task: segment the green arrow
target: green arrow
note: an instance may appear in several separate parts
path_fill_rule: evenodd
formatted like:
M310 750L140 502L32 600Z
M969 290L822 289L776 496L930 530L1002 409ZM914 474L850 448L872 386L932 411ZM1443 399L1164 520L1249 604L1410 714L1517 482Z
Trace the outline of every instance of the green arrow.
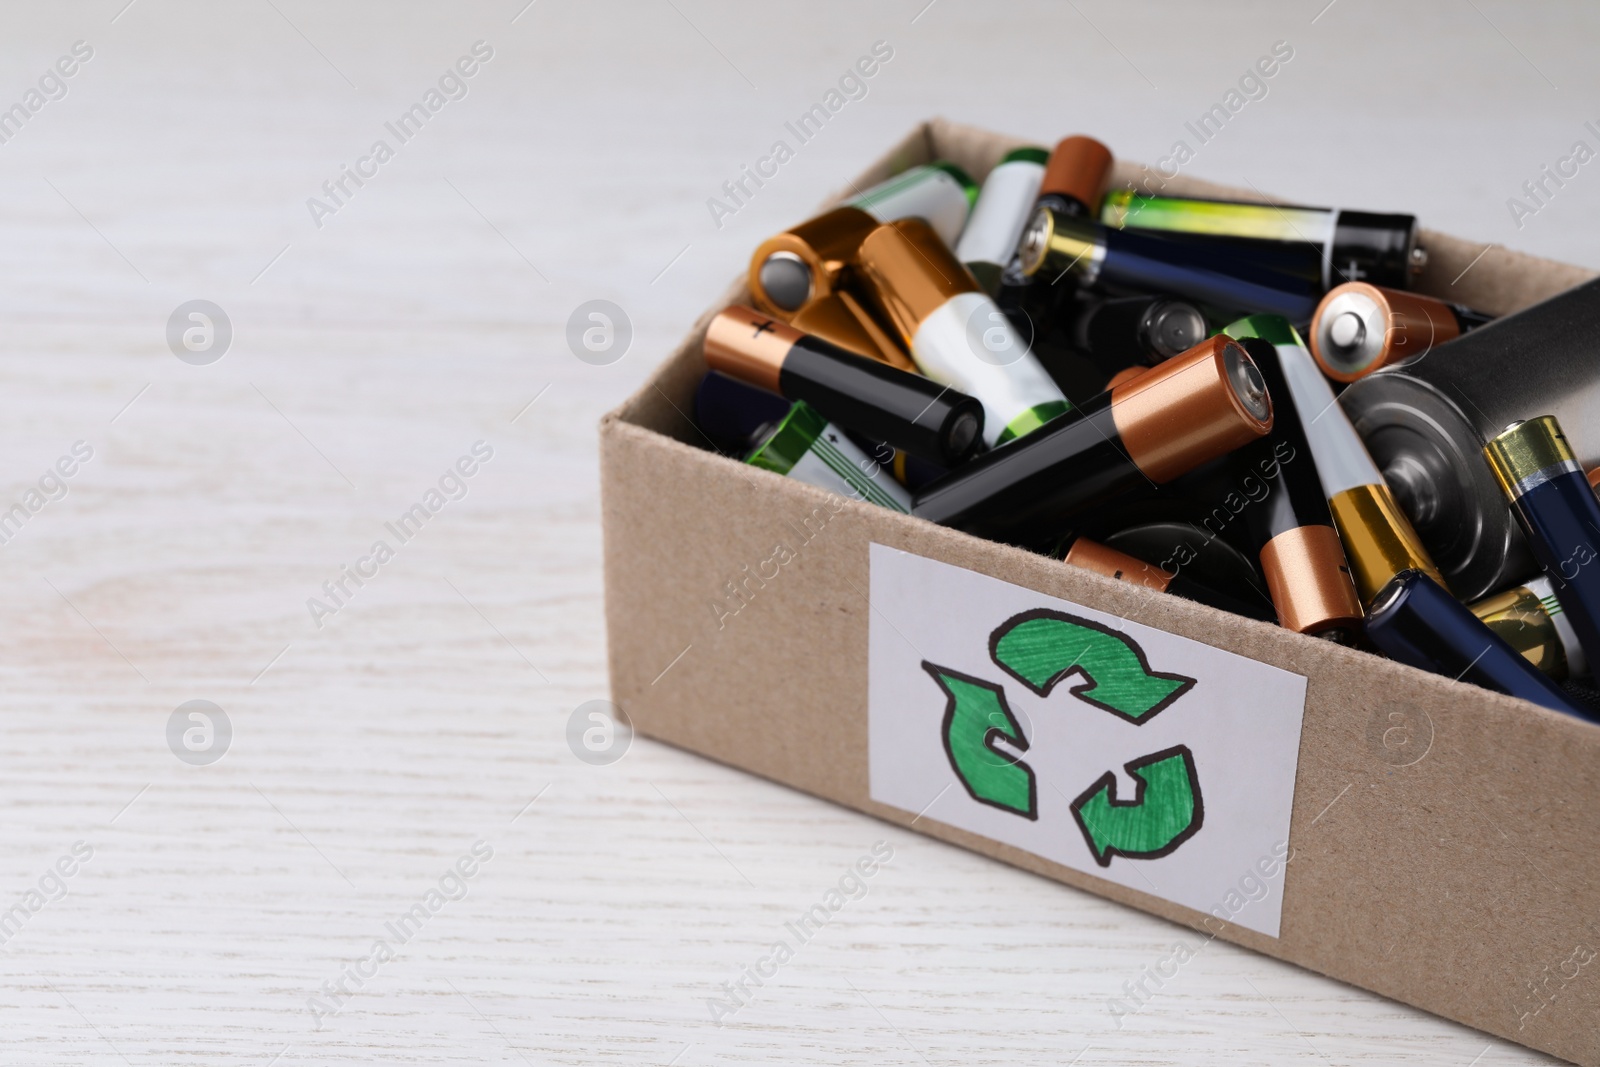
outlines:
M999 686L925 662L921 665L943 689L948 699L942 727L943 743L953 770L973 799L1036 821L1038 813L1035 776L1029 765L995 747L996 740L1005 738L1014 749L1025 751L1029 745Z
M1128 636L1093 621L1042 608L1015 616L996 629L990 639L991 656L997 664L1040 696L1047 695L1059 681L1077 672L1087 680L1070 690L1073 695L1137 724L1146 722L1190 689L1196 680L1180 674L1151 671L1140 646Z
M1199 830L1203 821L1203 802L1192 754L1186 746L1180 745L1125 764L1126 771L1139 782L1134 799L1122 802L1116 798L1116 777L1109 771L1071 803L1072 812L1099 865L1109 866L1113 857L1154 858L1170 853Z

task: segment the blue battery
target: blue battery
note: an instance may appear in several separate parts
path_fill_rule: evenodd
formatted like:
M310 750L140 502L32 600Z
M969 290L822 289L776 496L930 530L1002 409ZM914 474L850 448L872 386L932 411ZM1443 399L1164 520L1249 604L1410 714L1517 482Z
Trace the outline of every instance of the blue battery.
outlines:
M1591 664L1600 656L1600 503L1555 416L1544 416L1513 424L1486 445L1483 453L1515 512L1535 557L1551 582L1556 597Z

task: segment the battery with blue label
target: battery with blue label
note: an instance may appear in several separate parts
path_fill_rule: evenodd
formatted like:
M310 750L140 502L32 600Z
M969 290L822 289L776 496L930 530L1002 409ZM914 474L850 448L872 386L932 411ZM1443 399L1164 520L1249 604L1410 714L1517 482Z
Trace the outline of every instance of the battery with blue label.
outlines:
M1426 253L1418 246L1418 228L1415 216L1332 209L1142 195L1132 190L1115 190L1105 197L1099 220L1113 229L1146 231L1178 240L1228 244L1247 254L1264 256L1279 267L1316 283L1324 292L1345 281L1365 281L1386 287L1406 289L1426 264Z
M1555 711L1583 718L1594 717L1435 581L1418 570L1402 570L1385 584L1368 607L1367 635L1390 658L1421 669L1529 701Z
M1021 269L1027 275L1050 285L1068 276L1084 286L1098 286L1124 292L1173 295L1219 309L1240 313L1278 313L1293 322L1310 322L1322 292L1321 286L1297 275L1266 267L1231 249L1174 241L1144 233L1113 229L1042 206L1036 210L1024 232L1019 249Z
M1556 417L1542 416L1512 425L1485 445L1483 453L1514 510L1537 562L1551 581L1555 595L1591 662L1600 657L1600 504Z
M911 500L909 492L896 482L881 465L869 457L842 432L804 402L795 402L780 422L765 431L760 442L745 459L749 464L826 490L841 496L874 504L901 512L910 512Z

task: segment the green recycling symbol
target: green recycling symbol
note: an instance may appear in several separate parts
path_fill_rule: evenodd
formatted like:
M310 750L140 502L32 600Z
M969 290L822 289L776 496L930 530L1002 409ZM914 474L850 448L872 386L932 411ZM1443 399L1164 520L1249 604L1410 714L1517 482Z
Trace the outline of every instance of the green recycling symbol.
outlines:
M1090 620L1043 608L1012 616L993 631L988 645L993 662L1039 697L1047 696L1065 678L1082 678L1068 693L1135 726L1148 722L1196 685L1194 677L1151 670L1142 648L1128 635ZM1170 854L1202 828L1204 808L1194 756L1187 746L1178 745L1123 764L1137 785L1133 798L1118 798L1116 776L1109 770L1071 802L1072 814L1098 865L1109 866L1114 856L1147 859ZM948 698L940 734L952 769L973 800L1033 820L1038 819L1037 784L1033 769L1015 753L1026 753L1030 744L999 685L923 661L922 666Z

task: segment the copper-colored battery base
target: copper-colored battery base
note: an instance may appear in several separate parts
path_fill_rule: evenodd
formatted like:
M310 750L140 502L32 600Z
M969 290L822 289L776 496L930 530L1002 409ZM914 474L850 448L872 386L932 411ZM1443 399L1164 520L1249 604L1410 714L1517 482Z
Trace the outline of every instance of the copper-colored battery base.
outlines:
M1311 351L1326 376L1341 382L1352 382L1386 366L1415 359L1460 335L1460 324L1451 308L1439 300L1419 294L1380 287L1363 282L1349 282L1331 289L1317 307L1310 330Z
M1163 592L1171 585L1174 575L1161 568L1144 562L1132 556L1081 536L1071 546L1062 560L1067 563L1107 577Z
M1093 138L1076 135L1064 139L1056 145L1047 160L1040 188L1040 196L1060 196L1083 207L1086 217L1097 218L1112 173L1113 157L1108 147Z
M1260 553L1260 561L1281 626L1299 633L1314 634L1330 630L1356 630L1363 619L1362 607L1357 597L1338 534L1332 526L1314 525L1287 530L1268 541Z
M1195 455L1216 456L1242 446L1270 431L1273 420L1271 403L1260 375L1244 349L1233 339L1218 335L1110 390L1114 422L1127 454L1151 481L1162 484L1193 468Z

